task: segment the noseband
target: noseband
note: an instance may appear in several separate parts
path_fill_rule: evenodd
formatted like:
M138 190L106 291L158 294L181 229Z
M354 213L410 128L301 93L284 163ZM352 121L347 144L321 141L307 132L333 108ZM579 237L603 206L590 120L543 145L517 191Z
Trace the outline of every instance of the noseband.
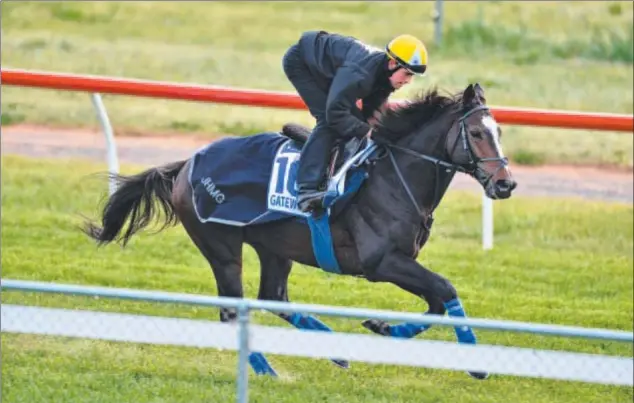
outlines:
M461 172L470 175L478 180L477 175L481 174L483 171L479 164L483 162L498 161L500 162L498 169L481 183L485 187L500 169L508 165L508 159L504 157L480 158L474 153L467 138L466 126L465 119L477 111L489 111L488 107L484 105L480 105L468 111L458 120L459 126L459 133L451 149L450 158L454 153L460 139L462 140L463 150L469 158L468 164L456 164L452 162L448 162L429 155L420 153L394 144L385 144L387 153L401 183L420 217L425 218L425 214L418 204L411 191L397 164L392 150L397 150L423 160L433 163L436 169L434 197L431 212L430 210L429 215L433 212L439 201L438 196L440 184L439 176L441 167L445 168L445 173L450 173Z

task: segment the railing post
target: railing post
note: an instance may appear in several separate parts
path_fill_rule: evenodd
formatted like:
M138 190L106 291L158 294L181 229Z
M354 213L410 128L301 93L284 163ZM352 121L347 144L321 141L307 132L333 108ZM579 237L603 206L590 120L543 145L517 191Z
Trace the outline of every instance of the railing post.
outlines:
M249 317L250 315L248 303L245 302L238 307L238 338L239 342L238 351L238 363L237 386L237 403L248 403L248 358L250 353L249 348Z
M116 183L112 177L112 175L118 174L119 170L119 166L116 147L113 130L111 124L101 97L99 93L92 93L92 101L94 106L103 131L106 143L107 159L109 174L109 194L112 195L116 190Z
M493 201L486 196L486 192L483 192L482 207L482 246L484 250L489 250L493 248L494 227L493 222Z

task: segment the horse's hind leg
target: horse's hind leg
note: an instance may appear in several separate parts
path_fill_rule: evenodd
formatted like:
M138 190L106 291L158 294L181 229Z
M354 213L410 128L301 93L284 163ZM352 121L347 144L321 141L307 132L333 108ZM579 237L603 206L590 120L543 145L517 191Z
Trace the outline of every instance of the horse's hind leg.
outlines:
M253 245L258 255L261 265L261 272L259 293L258 298L264 300L271 300L288 302L288 279L292 266L292 261L278 256L261 245ZM290 314L281 312L274 313L298 329L331 332L330 328L314 316L297 313ZM349 364L346 360L331 359L332 362L343 368L349 368Z
M192 194L187 175L191 160L183 168L176 179L173 188L171 201L178 217L189 236L209 263L215 278L219 296L243 298L242 276L242 247L244 240L244 232L242 228L214 223L201 223L197 217L192 201ZM254 352L249 355L249 361L256 374L267 374L275 376L275 372L266 359L261 353ZM237 317L236 309L220 308L220 321L225 322L234 321Z
M242 245L243 241L241 228L211 223L200 223L196 217L180 217L182 223L190 237L209 263L215 277L219 296L243 298L242 278ZM270 365L264 355L258 352L252 352L249 356L249 361L256 374L277 376L276 372ZM225 322L235 321L238 313L232 308L220 308L220 321Z
M394 325L391 325L385 321L374 319L363 321L362 325L369 330L380 335L402 338L412 338L424 332L429 329L431 325L416 324L406 322ZM446 310L442 300L433 294L427 293L423 295L429 307L426 314L432 314L443 315Z

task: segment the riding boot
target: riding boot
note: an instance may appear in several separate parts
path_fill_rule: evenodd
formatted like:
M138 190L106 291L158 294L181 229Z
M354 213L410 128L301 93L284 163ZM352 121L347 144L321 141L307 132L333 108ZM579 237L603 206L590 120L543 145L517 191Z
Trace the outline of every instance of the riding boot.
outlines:
M334 141L334 133L325 126L325 122L318 122L303 148L300 158L297 176L298 198L298 206L302 212L308 212L316 210L322 207L323 198L325 195L325 183L327 167L330 160L330 154Z

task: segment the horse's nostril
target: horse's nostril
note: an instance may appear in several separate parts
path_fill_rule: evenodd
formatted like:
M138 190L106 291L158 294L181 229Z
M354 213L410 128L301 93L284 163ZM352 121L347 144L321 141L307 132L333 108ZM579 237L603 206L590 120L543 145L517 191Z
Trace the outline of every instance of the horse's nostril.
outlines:
M517 185L516 181L504 179L500 179L495 182L495 184L496 192L501 193L509 193L513 191Z

